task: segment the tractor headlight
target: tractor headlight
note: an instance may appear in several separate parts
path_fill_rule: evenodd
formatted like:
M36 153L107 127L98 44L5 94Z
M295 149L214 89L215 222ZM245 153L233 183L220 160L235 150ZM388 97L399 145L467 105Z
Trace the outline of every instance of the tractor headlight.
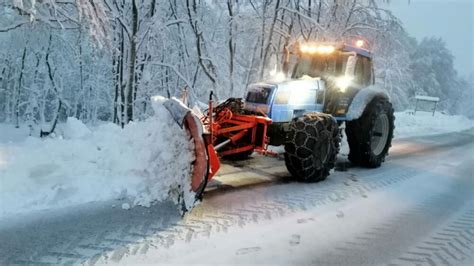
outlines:
M271 75L271 81L277 82L281 82L285 80L286 80L286 75L282 72L278 72L273 75Z
M354 78L351 76L342 76L337 78L336 77L335 83L336 87L342 92L345 92L350 85L352 85L352 82Z
M277 82L281 82L285 80L286 78L286 77L285 73L277 71L277 69L275 68L269 72L271 81Z

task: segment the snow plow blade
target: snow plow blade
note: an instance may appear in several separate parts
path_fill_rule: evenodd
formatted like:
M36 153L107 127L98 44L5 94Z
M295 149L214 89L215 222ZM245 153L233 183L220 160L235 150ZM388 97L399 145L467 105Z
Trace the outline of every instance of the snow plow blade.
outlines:
M195 159L193 163L193 169L190 182L191 182L191 190L196 193L196 199L200 200L209 179L211 179L220 167L219 161L216 152L211 144L206 143L204 128L199 117L195 113L176 98L172 98L170 99L163 99L163 105L171 115L174 121L182 128L186 129L192 141L193 139Z

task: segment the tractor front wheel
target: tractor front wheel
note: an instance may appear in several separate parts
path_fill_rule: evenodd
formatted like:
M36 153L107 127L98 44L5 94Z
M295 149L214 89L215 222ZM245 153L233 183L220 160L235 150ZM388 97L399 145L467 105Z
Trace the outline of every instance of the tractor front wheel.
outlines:
M334 168L337 154L339 150L340 136L337 122L333 117L327 114L319 113L308 113L303 116L295 119L290 123L289 132L287 133L285 145L285 159L286 167L293 177L305 182L318 182L324 180L328 176L331 169Z

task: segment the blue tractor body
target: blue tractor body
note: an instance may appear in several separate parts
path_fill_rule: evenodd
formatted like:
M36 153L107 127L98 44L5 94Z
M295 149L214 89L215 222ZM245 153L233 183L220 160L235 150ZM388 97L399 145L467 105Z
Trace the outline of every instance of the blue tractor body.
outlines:
M271 118L274 123L290 122L292 118L300 116L307 112L315 111L316 112L322 112L324 100L324 84L318 79L312 79L310 80L295 80L279 83L260 83L251 85L248 89L245 100L245 109L251 111L264 113Z

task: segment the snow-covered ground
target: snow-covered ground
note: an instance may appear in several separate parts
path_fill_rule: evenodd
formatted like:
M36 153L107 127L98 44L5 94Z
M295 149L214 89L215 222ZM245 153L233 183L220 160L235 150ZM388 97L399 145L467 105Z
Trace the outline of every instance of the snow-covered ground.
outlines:
M67 123L59 126L56 138L40 139L36 137L29 137L30 129L25 126L16 129L13 125L0 124L0 217L32 210L59 208L95 201L102 201L114 199L123 199L123 209L137 205L148 206L153 202L167 199L170 191L187 182L190 171L190 163L193 158L185 132L172 120L162 105L156 104L156 116L145 121L131 124L123 130L111 123L99 125L91 130L78 120L69 118ZM403 111L396 114L396 138L460 131L474 126L473 121L461 116L449 116L437 112L434 117L429 113L418 112L415 116Z
M30 129L28 126L24 125L20 126L19 128L15 128L15 126L11 124L0 123L0 143L4 143L21 142L25 140L30 134ZM31 134L34 135L39 135L39 133L37 134Z
M326 181L313 184L290 182L283 160L255 155L246 161L227 162L209 185L202 203L182 218L173 205L167 201L158 203L148 208L137 206L127 211L109 207L113 204L120 206L123 201L112 201L89 203L80 206L7 217L0 222L0 264L87 264L91 265L114 264L136 265L141 264L191 264L200 263L208 265L241 264L332 265L405 265L409 264L432 265L473 265L472 251L474 247L474 212L472 156L474 134L473 129L461 132L424 137L395 139L389 157L381 168L371 169L346 166L342 154L337 168Z
M415 115L410 110L405 112L395 112L395 138L400 138L418 136L423 136L440 134L452 132L457 132L474 127L474 121L460 115L447 115L437 111L434 116L429 112L422 112L418 111Z
M99 125L92 131L81 122L73 118L69 118L66 124L61 125L56 137L43 139L28 137L29 131L24 128L16 129L12 126L2 125L0 134L0 218L33 210L58 208L90 202L117 199L123 199L122 208L126 209L134 205L148 206L154 202L169 198L169 193L181 186L189 188L190 163L193 159L192 146L185 132L172 119L162 105L156 104L156 115L148 120L131 124L123 130L119 127L111 123Z
M146 238L129 242L88 262L98 264L115 264L126 265L162 263L173 265L186 265L198 263L209 265L243 264L248 265L473 265L474 229L474 208L472 165L468 158L473 147L472 138L473 130L465 132L426 137L427 142L414 138L394 140L393 156L378 169L351 168L346 171L334 171L325 182L310 184L283 181L287 175L282 161L257 156L247 165L237 162L230 162L217 177L220 185L225 184L232 188L208 192L203 203L186 216L182 222L169 226L162 232L147 234Z

